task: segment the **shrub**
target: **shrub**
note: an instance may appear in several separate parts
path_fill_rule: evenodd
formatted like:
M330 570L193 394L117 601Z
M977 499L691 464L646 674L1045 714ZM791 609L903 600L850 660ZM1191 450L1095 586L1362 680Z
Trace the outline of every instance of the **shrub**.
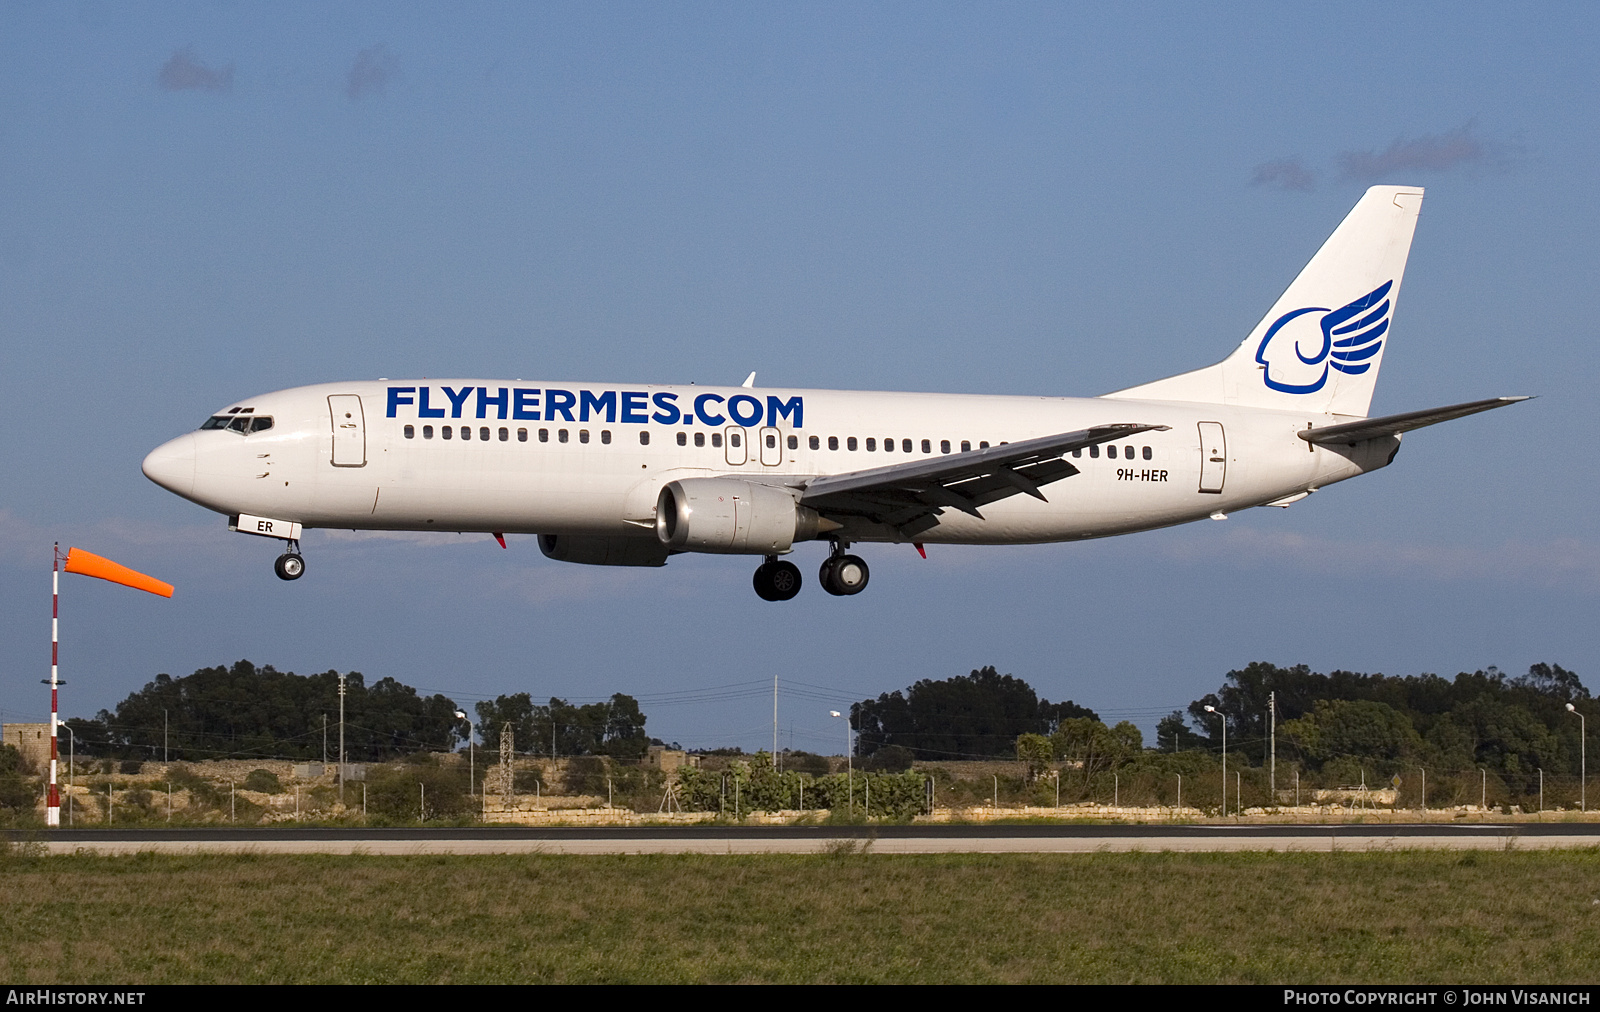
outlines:
M270 794L277 794L282 793L284 789L277 775L266 769L258 768L249 773L241 786L246 790Z
M889 745L878 749L862 763L862 769L874 772L886 772L899 773L911 769L915 756L911 749L898 745Z
M369 812L396 819L413 820L421 818L421 803L425 794L427 818L455 816L470 811L471 805L467 793L467 770L404 763L397 766L384 768L368 778L367 796Z
M124 760L119 763L118 772L124 775L137 775L142 771L143 763L138 760Z

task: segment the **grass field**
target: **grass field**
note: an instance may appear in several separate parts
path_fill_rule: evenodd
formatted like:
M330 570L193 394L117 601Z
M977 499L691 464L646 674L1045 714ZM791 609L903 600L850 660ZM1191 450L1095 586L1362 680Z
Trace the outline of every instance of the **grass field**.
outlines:
M885 856L845 852L801 857L384 857L276 856L0 857L0 979L21 983L300 982L1587 982L1600 978L1600 851L1418 852L1364 854L1128 854L1005 856Z

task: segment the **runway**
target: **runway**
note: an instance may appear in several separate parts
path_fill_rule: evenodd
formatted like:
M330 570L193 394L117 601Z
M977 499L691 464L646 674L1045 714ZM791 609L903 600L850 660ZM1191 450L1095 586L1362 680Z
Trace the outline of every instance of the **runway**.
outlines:
M815 854L853 847L873 854L1175 852L1349 852L1420 849L1481 850L1585 848L1600 846L1600 824L1349 824L1234 826L1227 825L891 826L526 828L516 827L389 829L348 828L68 829L6 834L11 840L39 843L52 854L82 853L420 855L546 854L557 855L693 854Z

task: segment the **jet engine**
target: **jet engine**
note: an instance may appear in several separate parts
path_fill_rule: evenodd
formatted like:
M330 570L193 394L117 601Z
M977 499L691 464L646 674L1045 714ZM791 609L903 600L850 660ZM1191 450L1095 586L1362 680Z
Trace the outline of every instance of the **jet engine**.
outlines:
M816 511L798 504L796 490L727 478L691 478L670 482L659 493L656 515L656 533L662 545L673 550L713 553L770 555L787 552L794 542L815 538L821 531L836 529L839 525L820 516Z

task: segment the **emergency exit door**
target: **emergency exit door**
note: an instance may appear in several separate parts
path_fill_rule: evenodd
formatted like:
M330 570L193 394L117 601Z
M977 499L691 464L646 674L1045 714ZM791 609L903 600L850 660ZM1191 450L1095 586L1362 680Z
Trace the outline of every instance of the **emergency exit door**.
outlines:
M1224 487L1227 458L1224 429L1220 422L1199 422L1198 426L1200 439L1201 461L1199 492L1220 494Z
M330 395L328 399L332 429L332 465L338 467L362 467L366 464L365 449L364 421L360 397L356 395Z

